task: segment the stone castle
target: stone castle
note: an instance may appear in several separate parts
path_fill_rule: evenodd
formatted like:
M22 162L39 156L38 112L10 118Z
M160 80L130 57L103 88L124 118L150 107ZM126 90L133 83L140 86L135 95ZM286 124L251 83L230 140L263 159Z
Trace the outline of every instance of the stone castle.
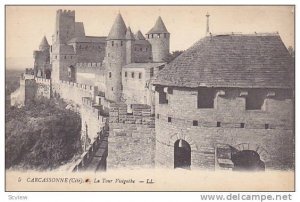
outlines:
M23 106L39 97L45 97L51 99L60 98L69 103L68 108L80 113L82 121L82 143L84 151L81 159L76 162L72 170L103 170L112 168L152 168L157 167L199 169L254 170L277 169L294 169L294 105L293 60L278 34L227 34L217 35L209 34L168 64L164 61L170 53L170 34L160 16L154 25L144 36L140 30L133 34L131 28L126 26L120 12L116 17L108 36L97 37L86 36L83 22L75 22L75 11L58 10L56 14L56 23L51 45L43 38L38 50L34 52L34 67L25 71L20 80L20 88L11 95L11 105Z

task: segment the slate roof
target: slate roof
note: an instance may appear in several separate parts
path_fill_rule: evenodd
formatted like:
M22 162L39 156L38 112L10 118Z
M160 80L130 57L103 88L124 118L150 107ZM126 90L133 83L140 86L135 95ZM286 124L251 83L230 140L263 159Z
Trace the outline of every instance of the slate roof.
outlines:
M126 39L130 40L134 40L135 38L132 32L130 27L128 27L126 33Z
M42 50L46 49L50 47L48 42L45 36L44 36L39 46L39 49Z
M158 67L165 64L166 63L132 63L128 64L122 67L125 68L147 68Z
M163 21L161 17L159 16L153 28L149 30L146 34L150 34L163 33L169 33L166 28L166 26L165 26Z
M118 39L125 39L126 30L127 30L125 23L120 13L119 13L116 18L112 27L107 38L107 40Z
M145 40L145 38L141 32L139 29L135 35L135 39L138 40Z
M69 40L68 43L80 43L78 42L83 43L97 43L101 42L105 43L106 39L106 37L102 37L90 36L84 36L80 37L75 37Z
M294 86L293 81L293 60L278 34L254 34L252 35L223 35L207 36L199 41L171 62L163 69L158 74L154 82L155 85L175 86L184 87L197 87L201 86L214 87L228 87L251 88L291 88Z

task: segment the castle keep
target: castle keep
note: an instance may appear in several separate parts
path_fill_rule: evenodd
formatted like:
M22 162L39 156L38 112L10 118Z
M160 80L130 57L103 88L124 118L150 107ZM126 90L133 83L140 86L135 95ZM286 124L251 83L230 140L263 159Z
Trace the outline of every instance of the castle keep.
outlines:
M80 161L76 162L73 170L99 170L125 168L152 168L157 167L195 169L219 169L234 170L247 169L254 170L277 169L292 169L294 165L294 102L293 60L278 34L229 34L217 35L209 34L168 64L165 62L170 50L170 34L160 16L154 25L145 35L139 30L135 33L125 23L119 12L107 36L87 36L82 22L75 22L75 11L58 10L56 14L56 23L51 45L43 38L38 50L34 52L34 69L27 69L20 79L20 88L11 95L11 105L22 106L39 97L54 98L62 98L69 104L68 108L80 113L82 121L82 145L85 151Z

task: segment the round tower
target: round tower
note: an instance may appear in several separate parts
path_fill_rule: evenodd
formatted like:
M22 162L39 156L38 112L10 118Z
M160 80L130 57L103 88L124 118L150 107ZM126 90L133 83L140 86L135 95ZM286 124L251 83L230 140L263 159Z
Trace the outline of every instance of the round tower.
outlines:
M159 16L154 26L151 30L147 32L146 37L147 35L147 39L150 43L152 47L152 54L153 62L163 62L166 57L168 56L170 48L170 34L167 30L161 17Z
M134 58L133 56L134 52L133 48L134 50L134 44L135 38L132 32L130 27L128 27L126 33L126 64L129 64L134 62Z
M106 53L104 61L105 65L105 72L106 88L105 97L109 100L111 100L116 102L120 101L121 97L122 89L122 68L126 63L126 33L127 29L123 19L120 13L119 13L116 18L107 38Z

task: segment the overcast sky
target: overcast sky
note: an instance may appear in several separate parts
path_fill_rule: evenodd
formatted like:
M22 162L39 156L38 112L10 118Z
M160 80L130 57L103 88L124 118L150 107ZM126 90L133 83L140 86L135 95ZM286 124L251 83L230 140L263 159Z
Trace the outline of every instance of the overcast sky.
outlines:
M12 58L20 58L17 60L12 59L14 63L22 64L23 68L32 66L33 62L32 54L33 50L37 49L42 38L45 35L51 45L51 36L54 32L55 22L56 10L61 9L75 10L76 17L76 21L84 23L86 35L93 36L107 36L114 20L119 10L127 26L129 25L135 33L139 28L144 34L152 28L158 16L161 16L168 30L171 34L171 38L170 45L171 51L178 50L185 50L205 35L206 25L206 13L209 12L210 16L210 30L212 33L235 32L250 33L259 32L278 32L286 46L294 46L294 9L290 6L185 6L66 6L6 6L6 57L10 58L9 63Z

